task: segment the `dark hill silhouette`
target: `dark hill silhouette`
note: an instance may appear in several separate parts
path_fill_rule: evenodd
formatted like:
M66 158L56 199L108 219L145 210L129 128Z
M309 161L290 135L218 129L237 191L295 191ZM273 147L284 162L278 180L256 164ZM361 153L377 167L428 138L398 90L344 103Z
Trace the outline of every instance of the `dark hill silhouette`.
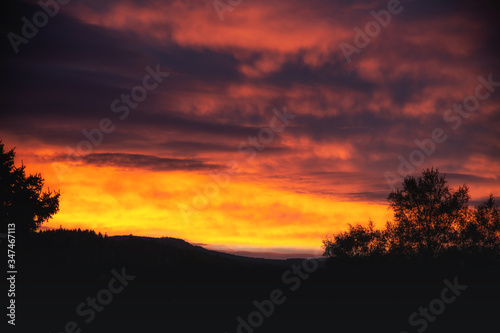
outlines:
M483 263L472 256L463 262L420 263L416 262L355 264L348 262L333 262L328 266L322 266L300 281L300 287L293 292L290 277L298 277L294 274L288 274L285 282L283 276L294 265L301 265L301 260L270 260L241 257L209 250L172 238L154 238L130 236L106 237L87 230L66 230L60 229L27 235L18 243L19 280L17 284L18 320L20 331L45 332L64 332L64 326L70 321L77 323L83 332L237 332L237 317L247 318L256 308L252 301L261 302L270 298L270 293L277 289L282 290L287 302L275 306L274 313L253 332L322 332L326 330L344 332L417 332L407 321L410 315L441 295L444 278L452 282L455 277L468 287L428 328L425 332L486 332L500 323L497 314L500 295L500 269L498 263ZM112 270L120 271L136 277L88 324L76 312L77 306L107 287L113 276Z
M109 236L110 239L122 240L124 241L132 239L143 240L154 242L173 248L184 250L188 252L197 253L201 256L206 256L215 261L218 259L221 260L235 260L241 262L245 262L261 264L266 264L281 265L285 266L300 263L304 258L291 258L282 260L278 259L271 259L247 256L240 255L223 252L212 250L210 250L198 245L193 245L181 239L169 237L164 237L158 238L142 236L133 236L129 235L127 236ZM319 258L320 262L324 261L323 258Z

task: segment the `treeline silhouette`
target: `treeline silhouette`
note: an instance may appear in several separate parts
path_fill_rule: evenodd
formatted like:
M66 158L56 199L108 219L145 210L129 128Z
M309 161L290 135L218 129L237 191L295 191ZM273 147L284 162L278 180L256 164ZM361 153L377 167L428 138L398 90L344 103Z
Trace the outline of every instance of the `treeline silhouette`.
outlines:
M23 235L24 243L21 247L33 254L24 259L25 263L37 263L39 257L36 253L43 249L50 253L50 262L65 265L74 263L98 265L106 265L111 263L152 267L171 267L178 265L193 267L212 266L235 268L240 265L244 266L248 264L264 265L279 265L285 267L301 260L299 259L279 260L267 259L247 258L215 251L208 250L202 247L193 245L183 240L169 237L154 238L129 235L119 236L111 236L89 229L65 229L61 227L57 229L49 229L34 233Z
M440 175L438 169L425 169L420 177L407 176L403 181L402 188L393 190L387 198L394 213L394 222L387 222L385 229L377 230L371 220L367 226L358 224L349 226L348 230L323 239L324 255L332 261L372 261L445 260L480 256L480 260L496 262L499 258L500 242L500 218L499 207L492 195L483 203L472 209L467 206L470 198L468 185L463 185L455 191L448 186L444 175Z

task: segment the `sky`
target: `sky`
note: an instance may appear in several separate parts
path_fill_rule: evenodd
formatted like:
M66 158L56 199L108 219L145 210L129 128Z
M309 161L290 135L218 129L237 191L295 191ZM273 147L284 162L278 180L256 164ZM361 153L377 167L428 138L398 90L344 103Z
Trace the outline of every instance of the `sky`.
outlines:
M119 1L100 0L62 1L47 0L45 8L35 1L4 1L9 10L2 10L0 137L8 150L16 146L16 164L25 163L28 173L41 173L48 188L61 191L60 211L44 227L89 228L111 235L129 234L158 237L176 237L204 247L240 254L273 258L321 255L321 240L356 223L366 224L371 219L380 228L393 218L385 198L407 175L418 176L424 168L439 168L454 189L466 183L470 188L472 206L484 200L490 193L500 197L500 42L500 15L493 1L420 0L388 1L211 0Z

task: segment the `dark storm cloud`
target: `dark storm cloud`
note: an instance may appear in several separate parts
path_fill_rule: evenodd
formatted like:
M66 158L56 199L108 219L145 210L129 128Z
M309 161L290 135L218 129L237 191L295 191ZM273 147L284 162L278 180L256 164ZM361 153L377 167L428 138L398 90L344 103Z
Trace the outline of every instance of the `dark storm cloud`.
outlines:
M266 82L282 87L289 87L295 84L300 84L313 86L322 85L328 85L343 90L361 91L368 94L375 88L375 83L369 81L365 79L360 78L357 73L349 72L343 63L343 59L338 59L335 64L329 63L325 64L318 68L312 68L303 63L300 59L297 62L286 62L280 70L265 78Z
M187 171L202 170L214 170L219 168L219 165L207 164L202 161L194 159L181 159L165 158L149 155L117 153L95 153L86 155L81 158L84 164L99 166L107 166L143 169L158 171L166 171L183 170ZM56 161L65 159L66 156L55 158Z

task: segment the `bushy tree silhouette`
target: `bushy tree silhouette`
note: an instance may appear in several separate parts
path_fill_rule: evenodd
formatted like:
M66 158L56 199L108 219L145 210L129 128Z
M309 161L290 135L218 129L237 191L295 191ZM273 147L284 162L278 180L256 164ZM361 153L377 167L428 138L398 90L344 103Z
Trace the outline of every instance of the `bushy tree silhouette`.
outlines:
M440 176L437 169L427 169L423 171L422 176L417 178L409 176L404 179L402 189L393 190L387 198L394 213L394 222L387 227L390 233L391 248L396 248L399 252L403 248L410 253L437 253L441 249L454 243L458 236L456 231L467 222L469 194L469 188L464 184L455 192L446 185L445 175Z
M469 219L462 230L460 239L462 247L466 249L481 247L484 248L500 248L500 213L499 206L496 202L492 194L490 194L489 198L483 203L477 206L473 214L473 218Z
M15 223L16 227L16 233L26 233L33 232L56 213L59 209L60 192L43 191L44 180L40 174L26 176L25 170L25 166L17 167L14 164L15 153L13 148L9 151L4 151L4 144L0 140L0 218L1 232L6 233L8 224Z
M341 232L332 239L331 237L326 238L323 242L325 249L325 255L330 257L345 258L363 257L377 253L381 254L385 252L384 245L384 241L385 233L379 230L375 230L373 222L371 220L366 228L360 224L353 226L350 224L348 225L349 229L345 232Z
M470 198L468 186L464 184L455 191L447 186L446 178L433 168L424 170L421 177L416 178L412 176L406 177L402 184L402 189L393 190L387 198L391 208L394 212L394 218L393 222L387 222L385 230L375 230L372 222L366 227L359 225L353 226L349 225L349 230L327 238L323 240L324 256L332 258L348 258L371 257L385 255L407 258L412 256L435 257L445 253L457 250L464 252L480 252L485 249L496 251L500 250L500 212L499 207L492 195L483 203L471 211L467 205Z

